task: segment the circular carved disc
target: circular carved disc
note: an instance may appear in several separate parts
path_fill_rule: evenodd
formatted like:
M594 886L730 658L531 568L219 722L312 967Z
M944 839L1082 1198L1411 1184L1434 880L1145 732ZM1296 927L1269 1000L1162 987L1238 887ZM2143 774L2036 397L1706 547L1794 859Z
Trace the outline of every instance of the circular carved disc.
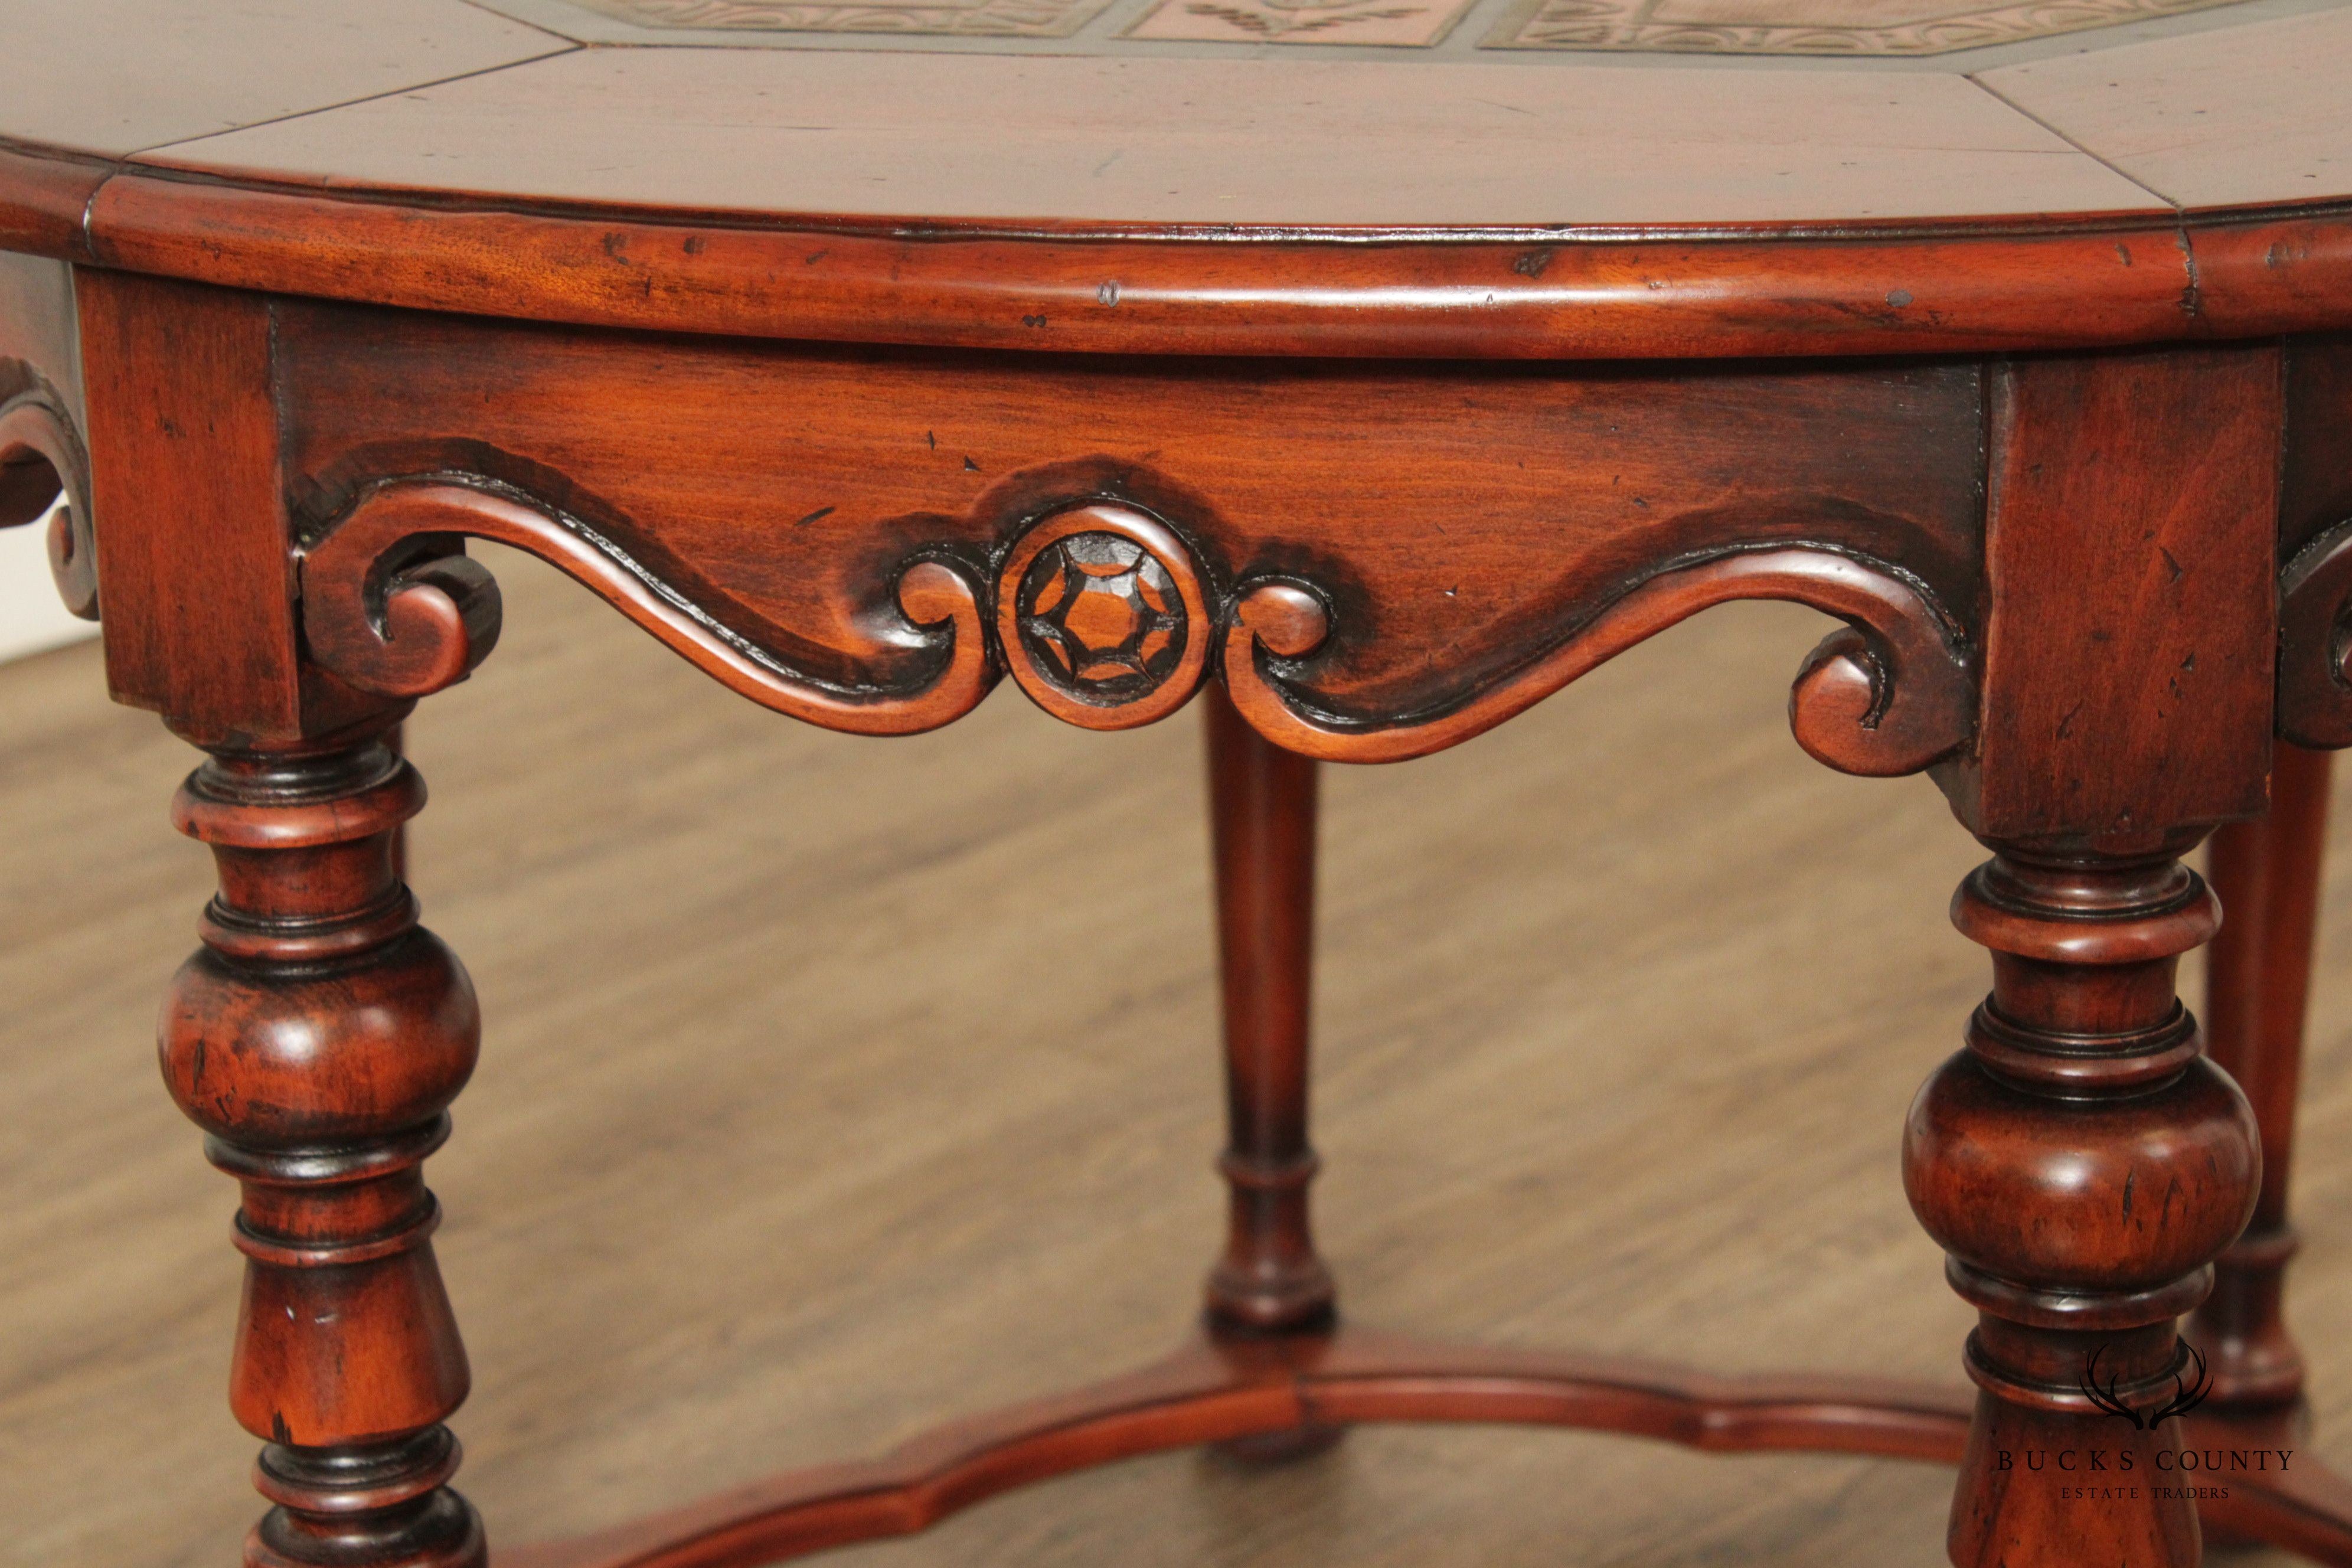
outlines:
M997 626L1000 644L1015 681L1045 710L1083 728L1122 729L1148 723L1171 714L1193 694L1204 672L1211 637L1211 617L1195 563L1184 543L1164 525L1137 510L1095 503L1050 515L1024 534L1006 559L998 583Z

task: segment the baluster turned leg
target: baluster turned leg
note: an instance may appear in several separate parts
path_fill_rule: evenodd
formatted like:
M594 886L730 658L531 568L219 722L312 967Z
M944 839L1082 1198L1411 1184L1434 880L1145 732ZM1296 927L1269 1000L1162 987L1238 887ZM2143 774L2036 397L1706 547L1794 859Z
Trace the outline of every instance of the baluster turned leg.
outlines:
M488 1555L474 1510L448 1487L459 1447L443 1423L467 1394L468 1368L428 1239L439 1215L419 1167L448 1133L447 1106L468 1077L478 1052L478 1016L470 982L452 953L416 922L415 905L392 864L399 826L424 805L423 782L386 744L382 722L323 742L273 752L218 751L185 782L174 803L176 825L214 849L222 889L200 922L204 945L177 975L163 1015L159 1043L165 1077L180 1106L207 1131L207 1156L244 1186L235 1240L248 1258L232 1375L231 1407L243 1426L266 1441L254 1476L274 1505L247 1541L252 1568L477 1568Z
M2218 1415L2268 1416L2299 1402L2305 1380L2304 1362L2282 1319L2284 1274L2297 1241L2287 1218L2287 1187L2326 829L2331 754L2280 743L2274 756L2271 811L2265 818L2228 825L2215 832L2210 849L2210 878L2229 916L2210 952L2206 1016L2211 1058L2236 1079L2252 1102L2261 1131L2263 1174L2252 1221L2217 1263L2214 1293L2199 1310L2189 1332L2209 1357L2214 1379L2207 1412Z
M1923 1223L1948 1252L1948 1278L1981 1313L1966 1360L1979 1392L1951 1523L1950 1555L1963 1568L2057 1568L2060 1564L2126 1563L2135 1568L2190 1568L2201 1559L2196 1506L2172 1460L2180 1447L2178 1419L2150 1420L2193 1374L2175 1325L2210 1289L2211 1263L2245 1224L2260 1173L2255 1123L2243 1096L2200 1054L2196 1023L2174 994L2177 957L2213 933L2219 910L2201 879L2174 858L2194 837L2152 858L2044 858L1995 844L1996 858L1964 882L1953 907L1957 925L1993 952L1994 989L1969 1024L1966 1048L1933 1074L1910 1111L1905 1151L1906 1187ZM2130 1498L2070 1499L2068 1484L2134 1486ZM2064 1475L2056 1455L2071 1449L2075 1475Z
M1217 686L1205 693L1230 1142L1219 1163L1231 1191L1227 1249L1207 1281L1207 1315L1213 1331L1222 1334L1327 1331L1334 1320L1334 1282L1312 1245L1307 1192L1318 1163L1307 1141L1308 1040L1318 776L1316 762L1275 747L1244 724Z

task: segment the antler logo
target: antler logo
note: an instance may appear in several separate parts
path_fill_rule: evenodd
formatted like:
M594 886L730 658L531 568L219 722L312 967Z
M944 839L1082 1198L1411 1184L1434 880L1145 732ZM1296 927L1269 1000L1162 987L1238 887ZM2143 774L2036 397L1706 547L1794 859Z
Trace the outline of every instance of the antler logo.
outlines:
M2137 1430L2153 1430L2164 1420L2184 1415L2204 1401L2212 1384L2206 1362L2195 1347L2180 1341L2184 1357L2173 1373L2173 1393L2160 1407L2146 1413L2132 1408L2118 1396L2118 1381L2111 1374L2103 1387L2098 1379L2097 1367L2105 1347L2094 1352L2086 1363L2078 1384L2086 1397L2101 1410L2128 1421Z

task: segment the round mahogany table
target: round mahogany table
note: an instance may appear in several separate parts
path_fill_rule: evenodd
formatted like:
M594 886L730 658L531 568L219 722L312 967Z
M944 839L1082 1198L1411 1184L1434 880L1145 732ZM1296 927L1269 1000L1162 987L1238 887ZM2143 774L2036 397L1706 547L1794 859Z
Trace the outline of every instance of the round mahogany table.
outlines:
M1361 1421L1515 1421L1618 1430L1718 1449L1812 1449L1957 1462L1949 1552L1966 1568L2193 1564L2201 1529L2352 1563L2352 1492L2302 1453L2302 1363L2280 1321L2285 1182L2328 749L2351 741L2352 147L2352 9L2286 0L275 0L16 2L0 83L0 522L46 514L60 586L103 626L110 688L209 753L176 798L178 825L217 852L221 888L163 1010L163 1074L245 1196L235 1239L249 1260L231 1386L270 1504L247 1554L266 1568L467 1568L491 1552L453 1479L467 1368L427 1239L438 1213L419 1175L478 1047L473 989L400 879L399 830L425 798L394 726L491 651L499 598L464 541L490 538L549 560L713 678L780 713L862 734L928 730L967 713L1003 678L1070 723L1115 730L1208 701L1231 1110L1231 1233L1195 1342L1129 1379L946 1428L878 1460L797 1474L591 1539L495 1552L507 1568L720 1568L908 1531L1012 1485L1178 1444L1297 1452ZM1421 1343L1341 1325L1307 1226L1307 1021L1316 762L1405 760L1469 739L1701 608L1749 596L1800 601L1840 623L1795 677L1790 722L1814 757L1853 773L1929 773L1993 858L1958 889L1953 918L1993 955L1993 990L1908 1117L1903 1180L1979 1321L1949 1390L1839 1374L1772 1379ZM2211 1054L2174 993L2178 958L2216 932L2217 897L2180 858L2217 828L2213 877L2232 910L2213 964Z

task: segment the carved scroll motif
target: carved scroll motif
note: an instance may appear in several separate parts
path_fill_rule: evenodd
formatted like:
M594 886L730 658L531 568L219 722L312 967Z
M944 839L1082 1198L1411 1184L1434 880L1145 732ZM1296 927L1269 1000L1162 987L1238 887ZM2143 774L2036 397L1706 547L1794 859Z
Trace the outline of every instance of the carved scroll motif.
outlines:
M1236 708L1276 744L1330 760L1385 763L1426 754L1475 736L1516 715L1614 656L1706 608L1736 599L1781 599L1805 604L1848 622L1819 644L1801 667L1789 700L1791 730L1809 754L1842 772L1882 777L1916 772L1959 750L1972 734L1976 692L1970 665L1944 614L1921 588L1881 564L1822 547L1797 545L1734 552L1659 572L1616 599L1560 642L1504 679L1441 712L1370 724L1316 712L1310 698L1277 676L1269 659L1297 661L1321 645L1329 630L1328 612L1318 595L1296 581L1270 580L1250 585L1238 598L1223 650L1223 674Z
M35 384L0 403L0 527L20 526L51 516L47 542L53 580L69 612L82 618L95 620L99 614L94 549L89 504L89 463L83 446L57 393L26 372L8 379ZM62 492L67 504L51 514L51 508ZM6 364L0 368L22 371L21 365Z
M2322 750L2352 746L2352 519L2319 534L2285 564L2280 579L2281 626L2276 721L2279 735L2296 745Z
M491 650L500 624L498 589L487 571L456 552L460 535L491 539L541 556L586 585L652 635L727 686L768 708L832 729L866 734L903 734L936 728L971 710L994 682L977 588L952 564L921 558L904 566L896 582L898 607L942 656L928 680L904 689L848 687L794 671L769 652L722 626L595 531L552 510L479 485L438 479L390 483L371 492L306 555L303 566L304 623L314 658L355 687L390 696L419 697L462 679Z
M803 674L716 620L592 529L509 490L446 476L391 482L371 492L309 552L304 564L305 622L314 658L350 683L391 696L417 696L461 678L488 649L499 622L495 584L457 552L458 535L492 538L549 559L703 669L761 704L830 728L869 734L934 729L971 710L1003 668L1041 708L1082 728L1122 729L1162 719L1188 700L1215 664L1242 715L1276 744L1330 761L1390 762L1438 751L1491 729L1617 654L1708 606L1739 598L1779 598L1810 605L1846 622L1804 661L1790 696L1790 725L1807 752L1842 772L1878 775L1913 773L1959 750L1973 732L1975 679L1958 629L1924 587L1887 565L1824 546L1792 544L1730 551L1654 572L1496 680L1430 710L1369 719L1330 712L1317 702L1307 663L1334 630L1328 601L1313 584L1284 577L1250 577L1223 595L1179 530L1127 504L1081 499L1032 519L999 552L986 590L945 550L908 561L895 581L898 608L937 657L926 678L903 687L852 688Z

